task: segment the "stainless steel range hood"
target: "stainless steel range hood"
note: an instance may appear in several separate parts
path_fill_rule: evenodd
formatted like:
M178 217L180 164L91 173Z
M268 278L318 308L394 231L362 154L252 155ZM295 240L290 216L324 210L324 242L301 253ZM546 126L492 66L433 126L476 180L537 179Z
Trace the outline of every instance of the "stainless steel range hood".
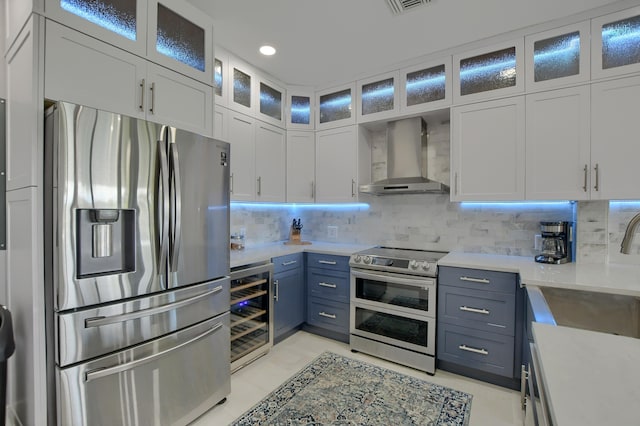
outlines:
M387 178L367 185L360 185L359 191L376 195L425 193L449 193L449 187L445 184L428 179L426 167L427 163L426 153L427 141L426 123L420 117L416 117L387 123Z

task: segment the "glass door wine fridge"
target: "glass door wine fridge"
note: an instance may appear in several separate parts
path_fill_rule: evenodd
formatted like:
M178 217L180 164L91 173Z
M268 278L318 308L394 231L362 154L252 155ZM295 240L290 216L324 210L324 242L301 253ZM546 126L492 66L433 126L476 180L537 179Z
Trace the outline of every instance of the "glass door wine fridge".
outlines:
M231 349L231 372L235 371L269 351L273 344L273 299L271 295L271 284L273 272L273 263L261 263L231 269L230 307Z

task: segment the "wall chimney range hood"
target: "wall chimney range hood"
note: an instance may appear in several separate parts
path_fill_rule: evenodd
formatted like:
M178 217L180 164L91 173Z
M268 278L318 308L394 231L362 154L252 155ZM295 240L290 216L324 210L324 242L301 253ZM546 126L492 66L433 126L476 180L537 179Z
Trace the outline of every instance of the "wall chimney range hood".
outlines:
M449 193L449 187L445 184L428 179L426 167L427 161L427 139L426 124L421 117L416 117L387 123L387 178L367 185L360 185L359 192L376 195L432 193Z

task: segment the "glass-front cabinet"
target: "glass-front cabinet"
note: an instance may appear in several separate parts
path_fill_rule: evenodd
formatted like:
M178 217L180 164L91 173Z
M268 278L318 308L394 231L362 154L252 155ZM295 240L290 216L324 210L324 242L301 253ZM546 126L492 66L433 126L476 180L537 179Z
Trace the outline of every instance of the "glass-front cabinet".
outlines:
M462 103L519 93L524 90L524 66L523 55L524 39L518 39L458 55L453 56L454 78L454 103Z
M274 83L265 79L261 79L258 83L258 94L259 100L257 105L258 118L264 121L283 128L285 127L284 111L286 96L285 89Z
M640 7L636 7L597 18L592 20L592 50L593 54L592 67L592 78L600 78L631 73L640 71Z
M358 81L357 84L358 122L366 122L391 117L399 112L399 92L398 88L399 76L398 71Z
M451 104L451 74L451 56L442 59L433 61L406 68L400 71L400 101L401 111L406 112L421 112L440 108Z
M590 23L586 21L581 23L527 36L525 40L526 68L526 87L527 91L541 90L571 84L588 81L590 77Z
M46 13L47 17L130 52L146 58L211 86L213 82L213 28L211 19L186 2L166 4L155 0L46 0Z
M215 48L213 75L213 84L216 106L228 106L229 90L228 84L229 74L229 60L230 54L225 50L217 46Z
M255 78L253 68L247 64L230 57L227 82L228 92L228 107L236 111L253 116L255 109L254 90Z
M316 119L316 129L327 129L356 123L355 103L355 83L343 86L316 92L317 104L319 110Z
M312 130L315 128L315 113L313 89L300 86L287 86L287 102L286 107L287 125L287 129Z

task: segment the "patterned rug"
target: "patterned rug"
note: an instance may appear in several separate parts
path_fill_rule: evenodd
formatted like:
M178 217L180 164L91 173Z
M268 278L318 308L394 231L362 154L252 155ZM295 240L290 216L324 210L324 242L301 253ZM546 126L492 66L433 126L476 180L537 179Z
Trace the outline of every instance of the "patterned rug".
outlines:
M329 352L325 352L235 421L232 426L265 425L377 425L383 426L416 425L466 426L469 422L472 395Z

